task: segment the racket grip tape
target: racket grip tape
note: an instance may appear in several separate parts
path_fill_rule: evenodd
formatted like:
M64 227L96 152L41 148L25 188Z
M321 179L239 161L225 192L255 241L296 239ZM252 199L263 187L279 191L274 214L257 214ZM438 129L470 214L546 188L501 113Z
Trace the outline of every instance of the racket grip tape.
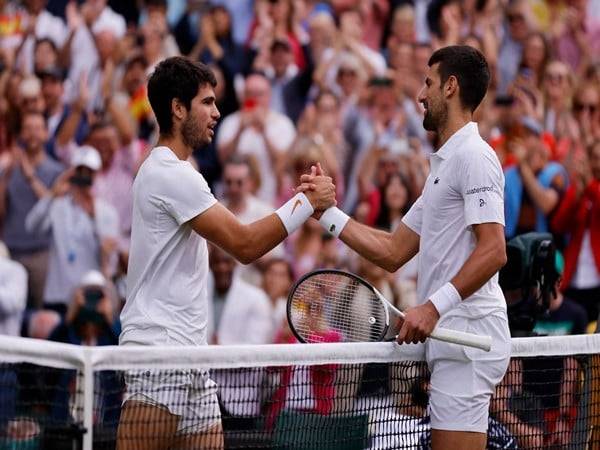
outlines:
M442 328L435 328L430 337L445 342L477 348L488 352L491 350L492 340L490 336L482 335L478 335Z

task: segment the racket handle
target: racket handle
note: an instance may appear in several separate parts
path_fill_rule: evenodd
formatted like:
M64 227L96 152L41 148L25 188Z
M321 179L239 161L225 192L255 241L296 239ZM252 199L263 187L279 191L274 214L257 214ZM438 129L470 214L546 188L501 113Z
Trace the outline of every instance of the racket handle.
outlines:
M477 335L443 328L435 328L430 337L434 339L446 342L477 348L489 352L491 348L492 340L490 336Z

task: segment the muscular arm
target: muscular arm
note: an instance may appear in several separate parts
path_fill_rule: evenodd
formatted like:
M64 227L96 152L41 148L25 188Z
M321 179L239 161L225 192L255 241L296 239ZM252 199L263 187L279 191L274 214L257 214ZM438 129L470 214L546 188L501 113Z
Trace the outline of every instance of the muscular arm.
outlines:
M355 251L373 263L381 267L390 272L394 272L418 253L420 236L403 223L400 224L393 234L380 230L375 229L350 219L340 235L340 239Z
M214 243L232 255L243 264L248 264L267 253L284 239L287 235L285 228L277 215L273 214L247 225L241 224L233 214L221 204L218 203L192 219L189 223L196 232L208 240Z
M506 250L503 225L495 223L483 223L472 226L477 242L474 250L456 275L451 281L454 286L461 296L462 299L469 297L488 281L506 262Z

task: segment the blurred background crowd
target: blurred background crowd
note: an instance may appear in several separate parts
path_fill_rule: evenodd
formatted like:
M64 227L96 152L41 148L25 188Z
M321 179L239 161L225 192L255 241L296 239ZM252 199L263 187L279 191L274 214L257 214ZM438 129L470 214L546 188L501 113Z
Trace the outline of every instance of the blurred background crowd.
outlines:
M572 334L594 329L600 298L600 0L81 0L0 0L0 221L2 241L0 256L0 333L89 345L116 344L119 331L118 315L125 298L128 249L131 225L132 185L138 167L157 140L157 128L146 94L146 79L160 59L181 54L210 65L218 78L217 103L222 116L212 145L196 150L190 162L204 175L216 195L242 222L251 222L272 212L291 196L300 176L318 160L335 181L339 206L358 221L392 231L420 193L429 171L428 154L436 148L436 137L422 128L422 107L416 100L432 50L450 44L466 44L482 50L492 68L492 85L476 115L480 133L496 151L506 173L506 239L531 231L551 232L563 256L557 259L560 292L535 327L540 334ZM309 220L301 229L257 263L244 267L218 248L210 248L211 344L285 343L293 339L285 325L285 298L294 280L311 269L326 267L350 269L365 278L402 308L415 305L416 262L391 275L345 249L341 243L324 234L317 221Z
M205 176L216 196L243 222L251 222L273 211L291 196L300 176L318 160L335 181L339 206L359 221L392 231L418 196L428 174L428 154L436 148L436 136L422 129L422 106L416 101L432 51L448 44L468 44L484 52L494 74L488 95L476 113L480 133L496 151L506 173L506 238L530 231L551 232L562 254L560 287L565 297L540 326L541 333L566 334L583 332L597 319L600 287L600 0L523 0L144 0L132 1L1 0L0 5L0 218L3 246L0 270L0 333L56 339L61 326L73 327L67 339L79 343L117 342L119 310L124 302L132 203L132 184L137 169L157 140L157 128L146 94L146 78L160 59L181 54L210 65L217 76L217 104L222 115L213 144L196 150L190 162ZM347 268L363 276L401 307L415 305L416 264L412 262L392 275L357 257L322 232L316 221L310 219L299 231L255 264L243 267L218 249L211 249L211 343L265 343L285 340L284 299L294 279L319 267Z

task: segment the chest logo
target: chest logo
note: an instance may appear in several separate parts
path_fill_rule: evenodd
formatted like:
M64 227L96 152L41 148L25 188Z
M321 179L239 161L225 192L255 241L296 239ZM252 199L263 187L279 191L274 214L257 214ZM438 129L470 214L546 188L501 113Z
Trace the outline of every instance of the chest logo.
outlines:
M437 176L434 181L434 184L438 184L440 180L439 176L438 178Z
M486 205L486 203L484 199L479 199L479 206L482 207Z

